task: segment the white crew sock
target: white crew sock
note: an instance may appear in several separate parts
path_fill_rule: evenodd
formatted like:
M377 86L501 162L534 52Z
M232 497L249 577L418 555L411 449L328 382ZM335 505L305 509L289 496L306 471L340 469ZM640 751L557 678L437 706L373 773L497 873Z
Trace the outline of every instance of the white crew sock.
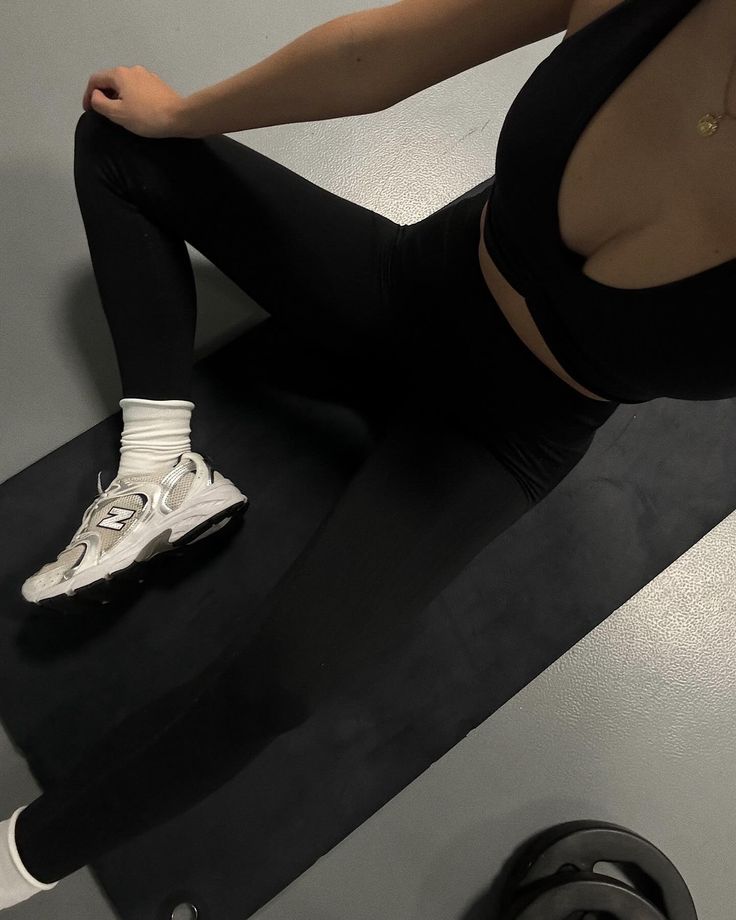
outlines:
M185 400L152 400L141 398L123 398L119 402L123 412L123 429L121 437L120 464L116 476L171 468L181 453L191 449L190 434L191 415L195 403Z
M18 852L15 840L15 824L20 813L26 806L17 809L10 818L0 823L0 909L11 907L27 899L42 890L49 890L55 887L59 882L45 884L40 882L31 875L23 865Z

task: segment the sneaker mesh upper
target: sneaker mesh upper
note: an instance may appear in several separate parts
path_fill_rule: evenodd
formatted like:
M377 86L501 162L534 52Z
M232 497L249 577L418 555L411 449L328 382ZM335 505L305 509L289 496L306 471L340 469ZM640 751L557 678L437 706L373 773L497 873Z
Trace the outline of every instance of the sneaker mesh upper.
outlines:
M183 475L176 484L167 499L167 503L171 507L175 509L179 507L189 491L196 473L190 471Z

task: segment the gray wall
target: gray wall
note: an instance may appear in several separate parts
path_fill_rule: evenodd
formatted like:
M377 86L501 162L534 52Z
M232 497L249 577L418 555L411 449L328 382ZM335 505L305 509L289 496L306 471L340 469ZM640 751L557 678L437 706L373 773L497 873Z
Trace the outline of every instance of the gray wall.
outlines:
M98 70L140 64L157 73L178 92L186 95L218 82L254 64L321 22L370 5L334 0L303 4L288 0L197 3L186 0L99 2L68 1L62 7L5 0L0 5L1 104L3 116L3 143L0 155L0 212L3 216L0 255L0 483L116 411L122 392L113 345L96 288L73 182L73 137L89 75ZM406 224L418 220L493 174L497 135L508 106L533 67L559 41L555 37L476 68L377 114L249 130L232 135L327 189ZM190 246L198 289L197 360L264 317L263 310Z

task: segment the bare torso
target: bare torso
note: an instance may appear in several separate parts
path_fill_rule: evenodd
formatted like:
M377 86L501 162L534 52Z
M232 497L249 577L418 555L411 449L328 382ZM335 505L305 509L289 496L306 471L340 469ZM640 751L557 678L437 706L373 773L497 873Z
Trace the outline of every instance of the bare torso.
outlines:
M716 136L704 139L696 131L697 120L707 112L722 113L726 85L736 53L736 19L729 0L700 0L604 103L585 128L565 168L558 198L559 227L565 245L586 258L582 272L596 281L617 288L644 288L675 281L736 257L736 121L724 117ZM579 384L564 370L545 343L522 296L500 275L481 237L487 204L480 219L479 263L488 288L514 330L536 357L565 382L589 398L607 401ZM617 5L621 0L575 0L565 38ZM736 114L736 77L729 86L728 111Z

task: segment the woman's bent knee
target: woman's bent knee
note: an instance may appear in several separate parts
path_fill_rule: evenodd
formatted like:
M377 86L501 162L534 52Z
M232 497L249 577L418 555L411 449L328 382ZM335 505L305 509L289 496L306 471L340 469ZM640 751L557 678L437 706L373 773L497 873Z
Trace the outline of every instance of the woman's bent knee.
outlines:
M75 158L82 153L96 154L107 150L112 146L118 151L126 139L136 137L132 133L93 110L83 111L76 124L74 138L74 146Z
M100 133L101 128L103 131L108 126L115 126L111 121L93 110L87 110L82 113L77 122L75 130L75 144L83 143Z

